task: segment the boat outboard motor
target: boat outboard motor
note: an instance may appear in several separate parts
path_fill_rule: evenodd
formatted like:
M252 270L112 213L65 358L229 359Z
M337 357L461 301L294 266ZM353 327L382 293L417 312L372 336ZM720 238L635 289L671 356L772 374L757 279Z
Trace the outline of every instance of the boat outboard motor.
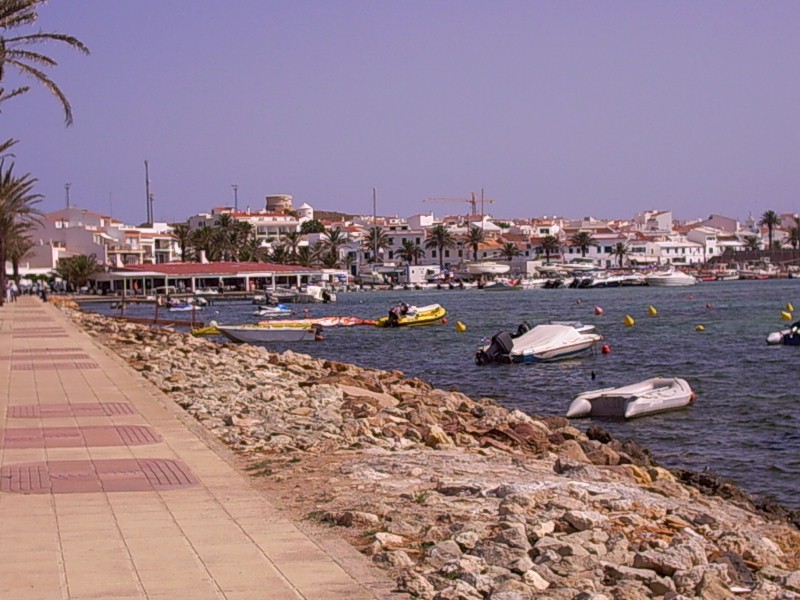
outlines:
M481 349L476 353L476 363L479 365L488 364L494 362L510 362L509 355L514 345L512 337L508 332L501 332L492 337L489 347L485 350Z

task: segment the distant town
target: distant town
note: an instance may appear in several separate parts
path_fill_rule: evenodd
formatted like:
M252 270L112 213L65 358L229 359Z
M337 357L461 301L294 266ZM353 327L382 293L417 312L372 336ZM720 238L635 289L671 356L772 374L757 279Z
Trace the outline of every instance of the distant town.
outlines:
M601 269L640 269L667 266L689 269L722 269L743 261L757 261L774 266L793 267L800 239L800 220L797 214L779 214L769 210L742 223L732 217L714 214L706 218L682 222L675 220L669 210L645 210L627 219L602 220L591 218L542 217L527 219L498 219L484 212L481 201L452 199L450 215L437 216L432 212L408 216L352 215L316 210L306 202L296 206L292 195L269 195L259 210L223 206L190 216L182 223L148 222L138 226L126 224L108 215L74 206L46 213L28 236L26 247L12 257L6 269L19 277L45 278L63 270L64 263L80 257L92 273L79 283L90 286L130 272L163 271L159 266L194 262L197 274L215 263L263 263L262 272L270 265L287 274L289 285L294 277L304 284L323 272L375 282L416 283L442 274L467 273L469 264L504 263L510 276L535 277L542 265L579 263ZM228 267L229 274L239 274L237 269Z

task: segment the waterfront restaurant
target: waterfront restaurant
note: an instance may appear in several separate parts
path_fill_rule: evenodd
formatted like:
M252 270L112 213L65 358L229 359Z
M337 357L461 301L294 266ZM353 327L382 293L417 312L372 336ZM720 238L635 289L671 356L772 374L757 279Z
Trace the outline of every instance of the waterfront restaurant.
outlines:
M279 287L296 288L322 279L324 274L321 270L294 265L248 262L223 262L201 263L185 262L187 263L172 263L128 265L111 269L106 273L98 274L95 279L97 288L109 293L119 293L125 295L152 295L156 289L174 288L177 292L194 293L216 293L228 291L248 292L273 290Z

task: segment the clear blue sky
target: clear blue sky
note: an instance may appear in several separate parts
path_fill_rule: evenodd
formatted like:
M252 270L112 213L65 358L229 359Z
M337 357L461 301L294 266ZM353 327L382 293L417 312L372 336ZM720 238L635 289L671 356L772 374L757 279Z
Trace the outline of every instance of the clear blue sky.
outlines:
M64 206L67 181L72 202L137 224L145 219L144 159L148 159L157 220L176 220L233 201L232 183L238 185L239 207L261 208L268 193L287 193L320 209L372 213L372 187L378 188L378 213L404 216L434 210L437 214L466 212L468 204L423 204L427 197L466 197L482 188L498 202L487 211L501 217L545 215L627 217L647 208L671 209L678 219L721 213L740 218L769 209L784 212L800 210L800 2L680 1L470 1L405 0L397 2L342 0L52 0L41 9L38 28L77 35L93 52L88 57L52 45L43 49L60 63L50 74L72 101L76 124L65 129L59 104L41 88L3 104L1 136L18 138L17 169L37 176L47 211Z

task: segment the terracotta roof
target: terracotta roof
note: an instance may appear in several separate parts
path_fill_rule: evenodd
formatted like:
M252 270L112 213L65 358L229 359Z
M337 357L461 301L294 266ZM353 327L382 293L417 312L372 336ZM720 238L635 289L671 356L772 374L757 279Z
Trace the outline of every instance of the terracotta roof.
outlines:
M112 270L118 272L155 272L171 276L195 276L214 275L234 275L252 273L267 273L271 272L282 273L309 273L316 272L315 269L294 265L285 265L270 263L240 262L215 262L207 263L185 262L136 265L129 265Z

